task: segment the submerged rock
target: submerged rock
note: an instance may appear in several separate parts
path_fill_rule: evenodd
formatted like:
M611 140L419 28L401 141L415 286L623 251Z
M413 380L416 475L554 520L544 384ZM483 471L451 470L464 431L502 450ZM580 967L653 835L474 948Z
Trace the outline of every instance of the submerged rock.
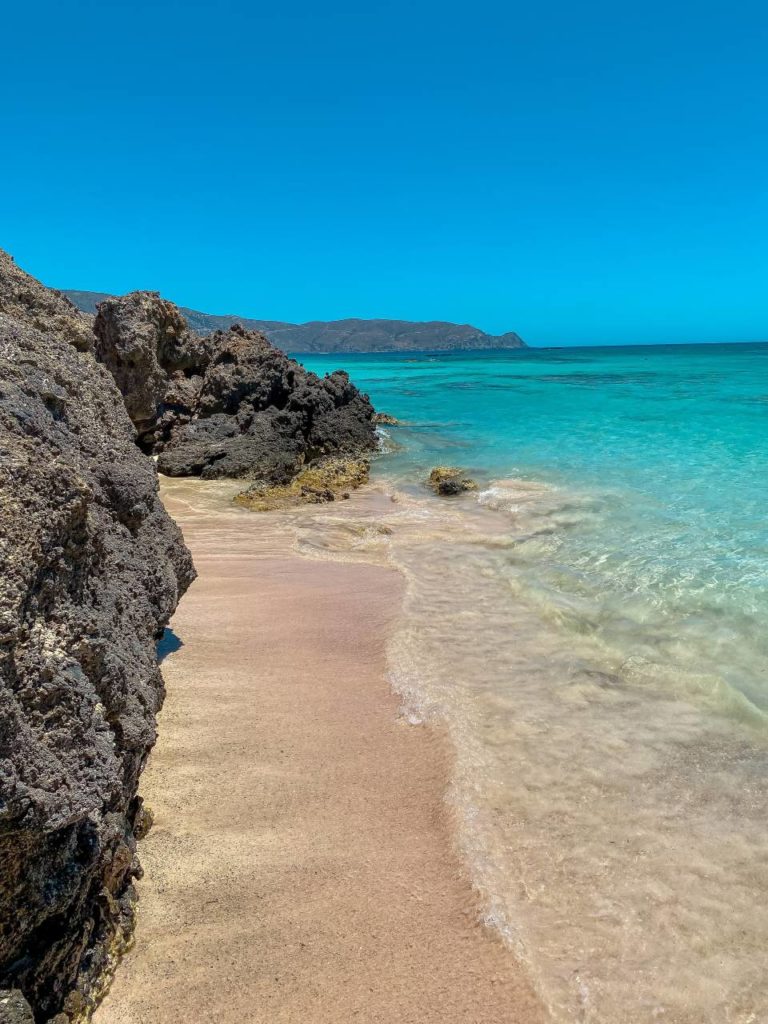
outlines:
M473 479L465 475L461 468L440 466L433 469L428 479L428 484L435 493L442 496L452 496L464 492L477 490L478 486Z
M155 293L138 292L100 303L94 325L97 357L107 366L117 382L145 450L159 456L158 469L170 476L249 477L276 485L287 484L305 463L337 454L347 455L373 449L376 444L372 405L341 370L320 379L271 345L264 335L235 325L225 332L217 332L203 339L192 333L178 309Z
M179 531L159 501L154 464L135 446L133 429L112 376L83 349L87 331L41 286L29 290L27 302L3 261L0 277L5 313L0 313L0 776L0 988L21 990L39 1023L62 1013L74 1018L87 1013L131 927L134 898L132 880L140 874L135 841L140 808L136 795L139 776L155 738L155 716L165 695L154 646L195 572Z
M253 511L269 511L306 504L315 504L350 498L349 492L367 482L370 468L368 460L360 458L356 459L332 458L302 469L288 485L270 485L260 481L235 497L234 502Z
M375 412L373 418L373 423L376 425L400 425L400 421L395 417L389 414L382 412Z

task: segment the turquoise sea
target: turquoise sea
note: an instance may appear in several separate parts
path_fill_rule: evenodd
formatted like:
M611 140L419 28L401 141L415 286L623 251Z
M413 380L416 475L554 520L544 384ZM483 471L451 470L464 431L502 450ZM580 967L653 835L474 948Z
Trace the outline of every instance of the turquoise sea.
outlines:
M398 566L409 582L403 620L390 649L390 672L412 722L435 716L446 722L458 754L450 799L456 811L458 840L466 856L487 917L527 964L555 1020L619 1024L661 1020L697 1024L751 1024L768 1019L768 660L768 345L534 350L488 353L298 357L319 374L341 365L379 408L402 422L382 430L383 453L373 466L378 495L304 529L303 546L330 556L380 558ZM422 486L431 466L460 465L477 479L479 491L456 499L437 499Z

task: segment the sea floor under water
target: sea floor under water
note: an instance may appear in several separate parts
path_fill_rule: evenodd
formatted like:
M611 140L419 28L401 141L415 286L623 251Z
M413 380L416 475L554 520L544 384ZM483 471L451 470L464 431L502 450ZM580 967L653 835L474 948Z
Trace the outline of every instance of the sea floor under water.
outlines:
M455 767L448 797L457 819L457 843L468 865L483 916L525 964L554 1021L599 1024L756 1024L768 1019L768 733L765 712L719 674L713 651L728 661L727 637L711 636L718 622L692 621L678 633L666 614L643 600L619 602L578 585L553 584L553 539L595 513L594 496L527 480L495 479L477 494L443 501L382 472L376 483L347 502L287 516L298 550L309 557L376 562L396 566L408 580L404 608L388 650L388 671L407 720L445 722L455 750Z

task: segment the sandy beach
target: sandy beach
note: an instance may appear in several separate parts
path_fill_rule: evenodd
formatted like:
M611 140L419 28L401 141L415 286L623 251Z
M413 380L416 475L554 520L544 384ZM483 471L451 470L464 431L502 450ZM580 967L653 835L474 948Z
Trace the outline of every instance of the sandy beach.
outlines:
M403 721L385 675L385 641L401 607L402 581L396 572L380 567L308 560L295 555L276 517L225 510L220 500L201 500L198 483L164 484L166 505L183 529L200 574L171 623L182 646L163 662L168 692L157 743L140 789L156 820L140 851L144 872L136 939L95 1019L96 1024L162 1024L219 1021L328 1024L332 1022L538 1024L546 1018L519 965L495 935L479 924L476 900L453 848L451 824L444 797L451 755L446 740L435 731Z

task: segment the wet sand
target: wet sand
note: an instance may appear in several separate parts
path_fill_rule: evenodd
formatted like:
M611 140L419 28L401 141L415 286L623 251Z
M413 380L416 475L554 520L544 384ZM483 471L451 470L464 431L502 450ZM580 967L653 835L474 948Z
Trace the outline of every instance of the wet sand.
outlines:
M165 497L192 550L200 577L183 600L172 625L183 646L163 662L168 692L158 739L141 791L156 815L155 826L140 848L145 872L135 946L124 960L94 1024L195 1024L199 1022L252 1022L256 1024L433 1024L543 1024L545 1016L511 953L479 923L475 898L452 845L450 815L443 800L451 754L439 733L403 722L385 676L385 640L401 606L402 580L386 568L307 560L293 554L276 517L222 510L188 482L166 484Z

